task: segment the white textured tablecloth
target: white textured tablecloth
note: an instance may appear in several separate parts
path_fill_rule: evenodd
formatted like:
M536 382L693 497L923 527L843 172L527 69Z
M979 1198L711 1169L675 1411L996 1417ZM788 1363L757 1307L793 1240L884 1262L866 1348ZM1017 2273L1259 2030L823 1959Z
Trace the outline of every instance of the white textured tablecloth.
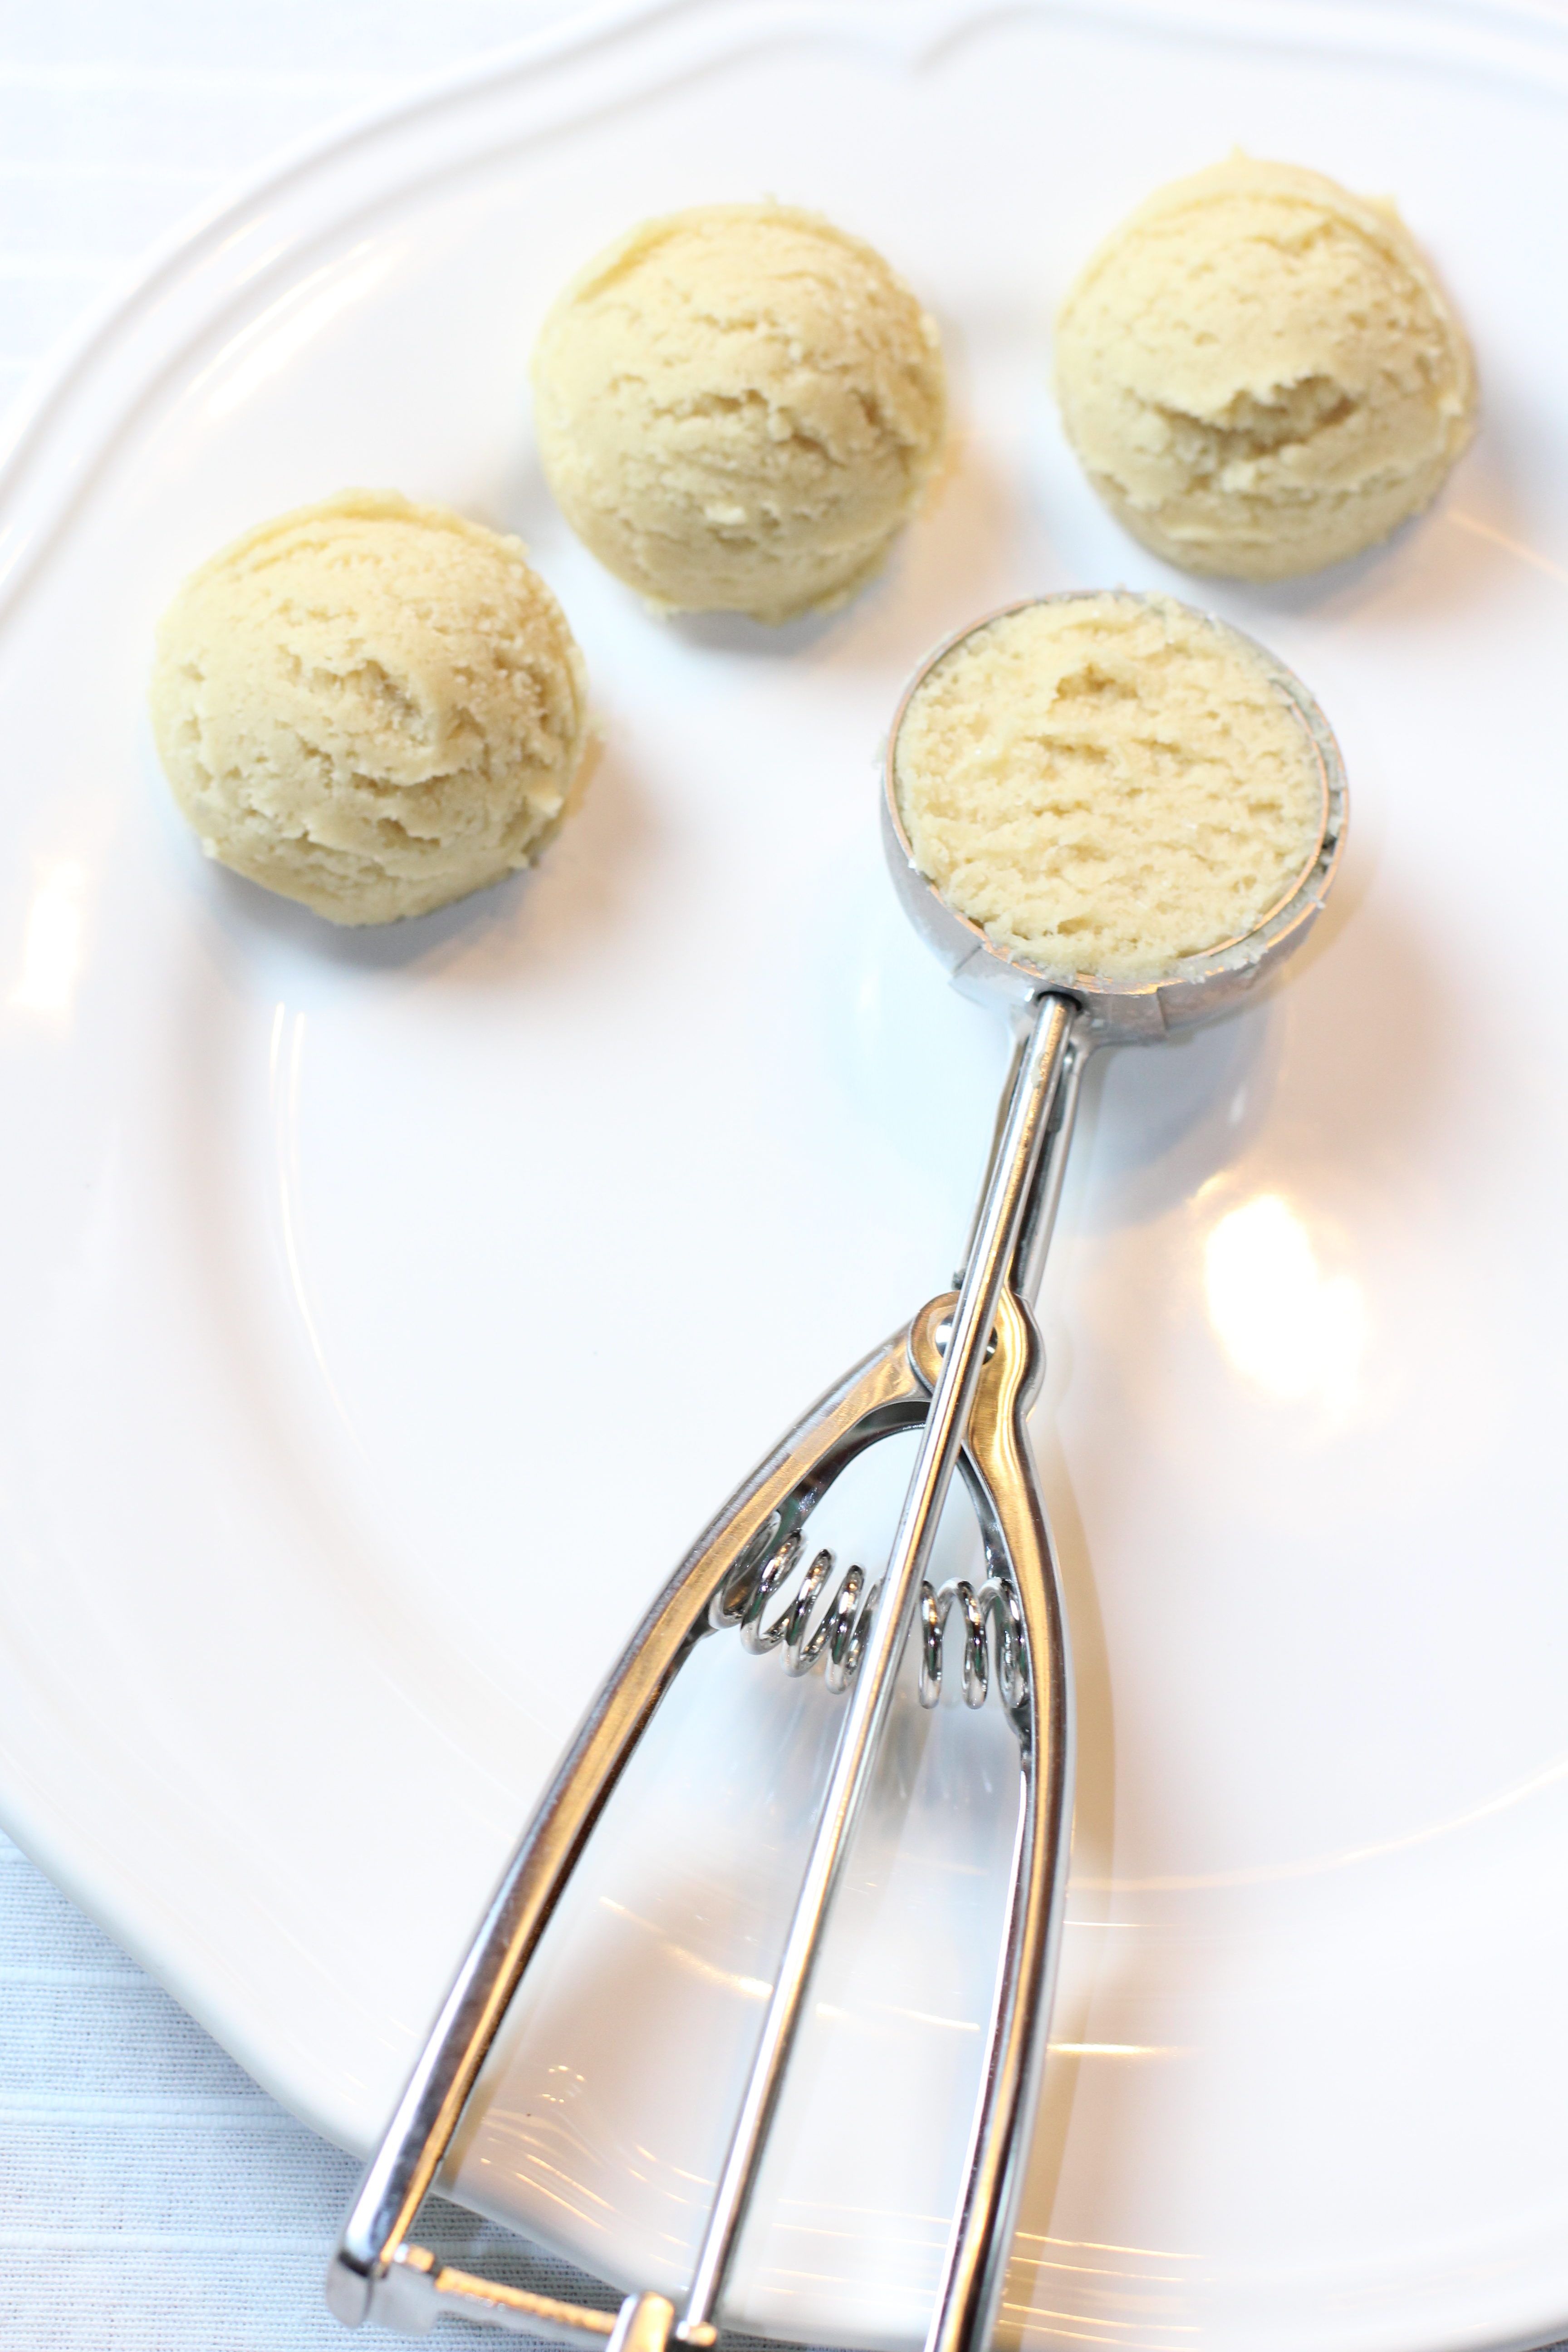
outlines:
M247 2077L190 2018L7 1842L0 1837L0 2339L6 2352L302 2352L352 2341L326 2311L321 2290L326 2257L357 2176L357 2165L296 2123ZM614 2305L569 2270L433 2200L421 2217L421 2240L515 2283ZM470 2328L444 2321L436 2340L479 2343Z
M358 2167L290 2119L8 1841L0 1835L0 2347L8 2352L295 2352L351 2342L323 2305L321 2276ZM364 104L582 12L555 0L0 0L0 409L7 408L53 348L150 247L275 152ZM430 2206L420 2236L502 2276L557 2293L584 2292L572 2273L451 2210ZM474 2330L446 2320L435 2340L479 2344Z

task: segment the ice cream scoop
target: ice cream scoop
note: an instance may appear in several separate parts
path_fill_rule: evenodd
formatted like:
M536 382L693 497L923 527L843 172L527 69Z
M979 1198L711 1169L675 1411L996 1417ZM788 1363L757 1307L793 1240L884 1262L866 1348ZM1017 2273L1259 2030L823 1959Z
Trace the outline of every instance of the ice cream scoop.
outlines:
M945 378L938 330L915 296L873 247L817 215L781 205L708 205L641 225L592 262L555 303L541 331L533 363L536 426L544 472L569 522L599 560L652 604L666 610L734 611L773 623L845 601L882 565L897 535L921 503L940 457L945 427Z
M665 1588L597 1696L509 1867L351 2210L329 2273L328 2299L351 2325L371 2315L419 2330L445 2311L620 2352L710 2347L847 1845L887 1728L900 1657L918 1640L921 1702L936 1701L949 1633L957 1633L964 1698L976 1706L994 1691L1017 1738L1017 1820L1011 1889L963 2179L926 2343L928 2352L966 2352L989 2341L999 2304L1046 2053L1071 1818L1072 1706L1063 1600L1025 1420L1044 1368L1031 1303L1059 1198L1081 1068L1096 1043L1146 1038L1205 1019L1233 1004L1306 935L1334 876L1345 820L1344 784L1331 734L1305 688L1258 649L1319 791L1313 852L1293 889L1250 932L1139 980L1079 971L1066 984L950 907L915 864L899 809L899 741L926 683L993 619L940 649L906 695L889 749L881 814L900 898L961 986L995 998L1015 1014L1017 1044L982 1193L960 1276L815 1404L720 1510ZM531 2085L511 2081L500 2023L595 1821L674 1678L700 1639L728 1628L800 1675L817 1668L847 1702L816 1828L783 1948L755 1955L767 1990L749 2077L683 2294L633 2291L616 2318L449 2270L408 2237L420 2200L436 2182L461 2200L469 2190L461 2148L529 2129ZM810 1516L849 1463L890 1434L919 1431L916 1462L885 1562L870 1570L807 1551ZM960 1470L980 1521L985 1574L933 1588L925 1574L944 1496Z
M214 556L184 581L160 624L150 700L155 740L175 800L213 858L340 924L374 924L430 911L531 862L563 821L582 771L587 728L584 666L561 610L517 540L389 491L352 491L269 520Z
M1190 571L1271 582L1312 571L1370 548L1430 503L1475 431L1477 384L1468 338L1426 257L1391 204L1360 197L1317 173L1241 155L1156 192L1110 236L1065 297L1057 325L1055 383L1066 432L1096 489L1128 529L1154 552Z

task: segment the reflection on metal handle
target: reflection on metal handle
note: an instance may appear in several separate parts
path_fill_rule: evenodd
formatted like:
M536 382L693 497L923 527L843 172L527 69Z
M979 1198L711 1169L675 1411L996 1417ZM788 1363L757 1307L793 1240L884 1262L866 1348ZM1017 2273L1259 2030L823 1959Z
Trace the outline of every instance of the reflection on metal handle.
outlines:
M1076 1036L1068 1046L1041 1158L1020 1224L1010 1276L1010 1288L1024 1304L1032 1307L1040 1285L1059 1205L1075 1124L1080 1087L1091 1048L1086 1040Z

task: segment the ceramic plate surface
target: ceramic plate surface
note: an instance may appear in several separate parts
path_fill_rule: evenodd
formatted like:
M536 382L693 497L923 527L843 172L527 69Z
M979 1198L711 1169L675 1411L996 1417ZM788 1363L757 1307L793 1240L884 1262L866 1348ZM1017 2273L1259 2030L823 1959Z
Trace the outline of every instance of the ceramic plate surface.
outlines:
M1028 2342L1395 2352L1542 2339L1568 2326L1568 1623L1562 1409L1568 1047L1558 1009L1568 830L1561 670L1568 625L1568 30L1545 9L1171 5L1121 9L670 6L511 58L302 157L168 254L61 373L5 476L0 1020L9 1112L0 1265L0 1800L6 1826L298 2114L352 2147L372 2140L548 1767L643 1604L716 1505L813 1397L948 1279L982 1162L1005 1042L903 929L879 864L876 753L905 677L932 641L1020 595L1114 583L1191 593L1273 647L1317 694L1344 746L1354 818L1336 902L1282 988L1210 1032L1097 1062L1042 1307L1051 1369L1035 1427L1069 1590L1082 1745L1063 1990L1006 2316ZM167 804L142 716L152 624L186 568L260 517L353 483L391 484L523 533L584 644L606 745L584 807L535 874L416 925L342 936L205 866ZM525 389L531 336L564 275L638 215L763 192L819 208L885 249L942 321L961 433L951 477L882 579L843 614L784 628L651 618L570 540L536 469ZM1436 510L1369 559L1290 587L1194 589L1124 538L1078 476L1047 397L1052 310L1090 247L1145 192L1241 144L1398 195L1475 335L1487 423ZM460 2147L460 2190L616 2281L678 2282L695 2240L834 1718L831 1700L715 1640L660 1720L549 1947ZM1011 1825L1005 1731L952 1710L900 1717L729 2307L737 2321L822 2343L917 2338L961 2162ZM831 1504L847 1549L875 1550L899 1464L882 1460Z

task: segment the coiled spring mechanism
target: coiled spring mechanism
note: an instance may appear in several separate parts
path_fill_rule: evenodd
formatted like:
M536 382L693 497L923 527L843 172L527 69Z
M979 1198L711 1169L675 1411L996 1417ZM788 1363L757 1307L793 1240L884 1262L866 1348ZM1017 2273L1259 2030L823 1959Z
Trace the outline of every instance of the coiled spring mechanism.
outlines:
M776 1525L736 1563L710 1606L712 1628L738 1627L743 1646L755 1655L781 1649L786 1673L804 1676L823 1662L828 1689L846 1692L859 1665L880 1590L859 1566L849 1566L820 1612L818 1603L835 1571L835 1555L824 1548L809 1561L794 1595L770 1621L764 1612L797 1569L805 1540L799 1530L775 1543ZM964 1701L972 1709L984 1705L993 1675L988 1627L994 1628L994 1672L999 1696L1010 1711L1022 1706L1027 1688L1026 1648L1021 1607L1011 1583L992 1577L976 1586L960 1577L936 1588L922 1580L919 1605L921 1705L929 1709L937 1705L942 1684L945 1635L950 1617L956 1613L963 1629L962 1676Z

